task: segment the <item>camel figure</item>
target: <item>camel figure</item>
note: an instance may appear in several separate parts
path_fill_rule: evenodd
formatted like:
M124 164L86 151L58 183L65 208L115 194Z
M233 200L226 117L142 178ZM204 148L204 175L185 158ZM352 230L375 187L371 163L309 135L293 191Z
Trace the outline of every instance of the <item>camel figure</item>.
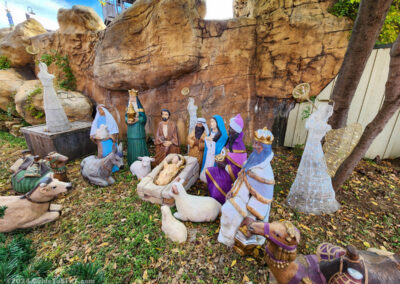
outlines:
M0 207L5 207L5 212L4 216L0 218L0 232L10 232L19 229L29 228L42 225L56 220L60 215L62 206L60 205L50 203L60 194L72 189L71 183L65 183L53 178L53 173L49 176L42 177L39 184L29 192L22 196L0 196Z
M316 255L297 255L297 246L300 240L300 232L292 223L288 221L268 223L260 222L255 222L250 218L246 218L242 224L249 235L255 234L265 236L267 239L265 249L265 258L267 265L279 284L311 283L318 284L327 283L331 284L348 283L393 284L399 283L400 275L400 255L375 249L370 249L366 251L359 251L354 247L350 245L345 249L328 243L323 243L318 246Z

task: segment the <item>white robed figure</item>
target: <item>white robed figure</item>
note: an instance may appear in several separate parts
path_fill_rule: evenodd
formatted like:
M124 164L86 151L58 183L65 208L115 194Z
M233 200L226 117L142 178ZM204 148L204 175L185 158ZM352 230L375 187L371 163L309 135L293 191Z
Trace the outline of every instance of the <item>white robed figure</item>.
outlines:
M248 239L238 230L245 216L253 219L268 222L270 210L272 200L275 181L273 172L270 163L273 157L272 147L273 137L272 133L267 128L256 130L253 147L254 149L246 162L231 190L226 197L227 200L222 207L221 224L218 241L228 246L232 246L235 242L235 238L244 246L249 244L260 245L264 244L265 238L258 236L252 236Z
M41 82L43 87L43 95L44 107L46 122L46 127L48 132L60 132L68 130L72 127L70 124L62 106L57 97L57 95L53 85L54 75L48 73L47 66L44 62L39 62L39 68L40 70L37 76Z
M332 128L327 122L333 111L333 106L326 104L322 106L307 119L305 127L309 130L307 141L300 163L295 180L291 187L287 200L287 204L301 212L318 214L327 213L332 213L338 210L340 206L335 197L335 193L332 185L331 178L328 173L327 167L321 143L322 138Z
M119 132L118 126L115 120L111 114L104 105L101 104L97 106L97 112L94 120L93 120L90 132L90 138L93 142L97 144L98 148L98 158L103 158L112 152L114 148L118 149L117 140ZM119 167L114 166L111 172L115 172L119 170Z

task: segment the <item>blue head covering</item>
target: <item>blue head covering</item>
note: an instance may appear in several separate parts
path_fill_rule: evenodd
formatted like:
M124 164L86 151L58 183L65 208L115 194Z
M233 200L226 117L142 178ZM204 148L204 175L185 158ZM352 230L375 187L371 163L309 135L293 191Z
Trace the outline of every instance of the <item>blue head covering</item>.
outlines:
M143 109L143 107L140 101L138 96L137 95L136 100L138 109Z
M220 154L222 150L225 146L228 139L228 135L225 126L223 119L220 115L214 115L212 118L217 122L217 126L220 133L220 137L219 138L216 142L216 146L215 155L216 155ZM203 170L207 155L207 144L205 144L205 148L203 156L202 166L201 170ZM211 130L208 135L209 137L211 134Z
M271 153L272 151L272 145L268 144L263 144L263 151L262 149L261 153L257 153L255 150L251 153L244 166L243 167L246 173L248 169L249 169L264 162Z

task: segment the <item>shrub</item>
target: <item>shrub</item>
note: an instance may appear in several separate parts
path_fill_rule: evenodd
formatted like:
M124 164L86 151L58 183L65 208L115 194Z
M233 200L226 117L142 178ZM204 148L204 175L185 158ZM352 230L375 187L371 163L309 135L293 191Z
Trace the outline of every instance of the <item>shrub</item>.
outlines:
M10 68L11 64L10 60L5 56L0 56L0 70L2 70Z

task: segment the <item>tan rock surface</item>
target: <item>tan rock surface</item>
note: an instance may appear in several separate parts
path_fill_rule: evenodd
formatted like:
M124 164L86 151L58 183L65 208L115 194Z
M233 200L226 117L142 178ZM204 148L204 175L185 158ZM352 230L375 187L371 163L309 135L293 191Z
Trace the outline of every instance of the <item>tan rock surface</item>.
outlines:
M16 93L18 89L26 80L31 79L33 74L30 76L25 72L21 72L21 70L13 68L4 70L0 70L0 108L6 111L8 107L9 103L14 102L14 97L13 97Z
M61 33L74 34L85 33L89 31L95 31L104 30L105 26L101 18L92 8L79 5L75 5L70 9L59 9L57 16L58 22L60 27L58 31Z
M11 62L11 66L14 67L23 66L32 62L32 56L26 52L25 47L31 45L30 38L37 35L42 34L47 32L41 24L37 20L30 18L14 27L13 31L4 36L0 41L0 55L6 56Z
M57 90L57 96L67 116L70 121L83 120L91 120L93 106L89 98L78 92L61 90ZM45 118L35 118L30 111L26 109L27 101L28 97L35 89L40 88L43 90L42 86L39 80L28 80L19 89L15 97L15 102L17 111L29 124L39 124L45 122ZM43 103L43 92L30 97L32 106L39 111L44 112Z
M147 129L151 134L160 120L160 108L170 108L173 121L188 120L186 108L188 97L181 94L181 89L187 87L204 117L209 118L216 113L222 115L226 120L240 112L245 121L246 138L248 143L254 129L265 126L272 128L277 118L287 116L292 103L291 92L296 85L303 82L310 82L312 94L318 94L337 74L346 50L351 22L331 15L326 11L333 1L301 0L270 1L252 0L242 1L238 18L224 21L204 21L200 16L204 14L204 2L197 0L139 0L102 31L92 31L84 25L87 31L73 34L57 32L36 36L31 40L41 51L37 58L43 53L55 49L62 55L68 55L73 73L77 79L77 89L97 102L108 106L119 125L122 134L127 130L123 118L128 97L127 89L138 88L141 92L140 98L148 115ZM52 65L50 73L58 73ZM75 18L81 16L70 10Z

